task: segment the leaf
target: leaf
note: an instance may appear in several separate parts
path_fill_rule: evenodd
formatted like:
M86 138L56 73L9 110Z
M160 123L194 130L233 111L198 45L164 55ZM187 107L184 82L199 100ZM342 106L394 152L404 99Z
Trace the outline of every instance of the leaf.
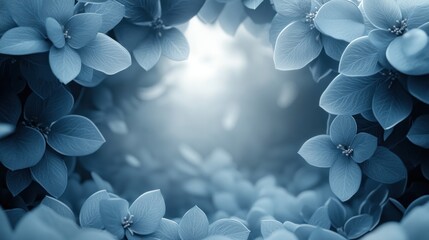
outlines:
M0 53L4 54L15 55L24 55L44 52L49 51L50 45L40 33L35 29L28 27L16 27L11 29L4 33L0 40Z
M189 55L189 45L185 37L182 32L181 32L176 28L170 28L172 29L167 29L162 32L161 42L162 54L163 55L173 60L178 61L182 61L187 59Z
M109 199L110 197L107 191L105 190L101 190L99 191L94 193L85 200L80 210L79 221L81 227L90 228L94 228L103 229L103 225L100 213L100 201L104 199Z
M54 74L62 83L67 84L79 75L82 66L81 59L78 53L67 45L62 48L57 48L54 46L51 47L49 54L49 61L51 69Z
M64 192L67 186L68 173L66 165L63 160L58 156L50 151L46 151L44 155L37 165L30 168L33 179L37 182L51 195L57 198L61 196Z
M427 104L429 104L429 83L426 78L427 77L419 76L410 76L407 81L407 85L409 93L419 100Z
M95 125L88 119L82 116L74 115L68 115L60 119L52 124L50 133L48 134L47 141L52 148L63 155L70 156L81 156L90 154L98 150L105 141L105 140Z
M414 144L421 147L425 148L429 148L429 124L428 126L429 119L429 115L422 115L417 118L413 123L407 135L407 138Z
M45 141L43 135L38 131L32 128L26 127L21 127L16 130L16 132L6 138L0 140L0 160L4 166L13 171L26 168L31 167L37 164L41 159L45 151Z
M389 0L381 0L377 1L369 0L363 0L362 3L363 10L369 21L375 26L380 29L386 29L390 28L394 25L396 20L402 20L402 16L401 11L398 4Z
M158 228L153 234L145 236L145 239L152 240L157 240L161 239L166 240L180 240L180 237L178 231L179 227L177 223L173 221L168 219L162 218L160 224Z
M365 36L354 40L346 47L340 60L339 68L339 72L347 76L370 76L375 74L379 72L383 68L378 64L379 56L378 49L372 44L367 36Z
M368 159L373 155L376 150L377 146L377 138L367 133L358 133L354 138L351 147L354 150L351 156L354 161L358 163L362 163L362 162L367 160Z
M274 53L274 61L276 69L281 70L293 70L300 69L304 67L316 58L318 57L323 47L320 37L320 33L315 29L311 29L309 25L299 21L297 21L290 24L280 32L275 44Z
M389 129L393 127L402 121L409 116L412 110L413 104L412 97L404 90L402 86L398 81L385 79L387 80L377 87L375 92L372 104L373 112L377 120L380 124L385 130ZM394 81L396 82L389 82Z
M366 175L372 179L381 183L390 184L400 181L402 179L406 178L407 174L407 170L404 165L401 159L395 154L388 149L384 147L378 147L376 151L372 157L368 161L363 162L361 166L363 171Z
M50 208L56 212L58 214L73 221L75 221L75 217L71 209L66 205L60 201L56 199L49 196L45 196L42 201L41 204L42 204Z
M338 200L334 198L330 198L327 203L327 209L329 218L331 223L334 228L339 228L343 227L346 219L346 213L347 213L345 208Z
M365 28L364 21L362 14L357 5L350 1L337 0L333 0L326 3L321 6L316 15L314 19L314 23L318 30L324 34L337 39L346 41L350 42L359 37L363 36L365 32Z
M207 217L203 211L196 206L186 212L179 224L179 234L182 240L198 240L202 239L208 235L209 223Z
M265 0L243 0L244 5L248 8L251 9L255 10L255 9L259 7L259 5Z
M102 33L98 33L95 39L87 44L85 47L79 49L78 52L82 60L82 63L98 71L100 71L106 74L111 75L115 74L127 68L131 65L131 56L125 48L108 36Z
M331 167L337 159L338 159L342 156L341 151L337 149L335 145L332 143L331 138L327 135L320 135L312 138L308 140L303 144L298 152L298 154L302 156L306 162L313 166L317 167L326 168Z
M133 55L137 62L141 67L147 71L154 67L159 60L161 56L162 50L161 46L161 42L156 35L152 34L149 34L144 40L137 48L133 50Z
M100 29L97 31L104 33L105 33L109 31L115 27L121 21L125 14L125 9L124 5L121 4L116 1L112 0L109 0L102 3L97 3L89 4L85 5L85 12L90 13L94 13L98 14L102 16L102 23Z
M336 117L335 117L330 126L330 132L329 130L330 137L332 141L336 146L341 145L345 147L349 147L352 143L354 138L355 138L357 131L357 125L355 120L352 116L346 115L340 115Z
M261 223L261 233L263 238L266 239L275 232L279 230L285 229L282 223L276 220L262 220Z
M31 175L28 169L21 169L23 170L9 171L7 172L6 177L6 183L7 187L14 197L18 195L20 193L30 185L32 181Z
M165 25L170 26L178 25L184 23L188 21L199 12L205 1L203 0L162 0L161 3L162 15L162 19Z
M349 200L358 190L360 186L362 177L362 173L360 167L353 161L349 159L345 158L340 158L334 163L330 169L329 174L329 181L331 189L336 196L343 202Z
M247 240L249 235L250 231L247 227L240 222L236 220L230 219L221 219L216 221L209 226L209 230L208 235L219 235L228 237L228 239L235 240Z
M24 118L29 121L34 120L39 123L49 126L53 122L66 115L71 112L73 107L74 103L73 95L67 90L61 86L47 98L43 99L33 93L28 97L24 106Z
M362 215L357 215L352 217L346 222L344 226L344 230L348 238L353 239L359 238L370 230L372 226L372 216L371 216L367 214L360 214Z
M75 15L69 19L67 23L64 27L68 34L69 38L66 37L67 44L71 47L75 49L79 49L85 46L95 39L102 25L102 16L98 14L94 13L81 13Z
M154 190L145 193L138 197L131 205L129 209L130 213L134 216L133 220L134 222L130 229L139 234L144 235L150 234L156 231L159 226L160 222L166 211L164 199L160 191L161 190Z
M353 115L364 112L371 109L372 100L378 80L381 76L357 77L350 77L340 74L333 80L321 95L319 104L323 109L329 113L337 115Z
M129 205L127 201L123 199L117 198L113 198L111 199L102 199L99 204L100 210L100 214L102 222L106 230L110 232L114 235L119 239L123 239L125 233L125 229L122 224L123 220L130 218L131 220L135 219L130 217L128 210Z

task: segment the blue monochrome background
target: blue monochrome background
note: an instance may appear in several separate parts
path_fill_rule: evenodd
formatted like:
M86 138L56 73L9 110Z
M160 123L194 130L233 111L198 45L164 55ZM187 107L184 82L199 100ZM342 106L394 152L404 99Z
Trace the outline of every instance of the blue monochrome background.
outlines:
M62 239L244 240L249 239L285 240L340 240L351 239L428 240L429 229L429 0L60 0L0 0L0 238L5 240L40 239Z

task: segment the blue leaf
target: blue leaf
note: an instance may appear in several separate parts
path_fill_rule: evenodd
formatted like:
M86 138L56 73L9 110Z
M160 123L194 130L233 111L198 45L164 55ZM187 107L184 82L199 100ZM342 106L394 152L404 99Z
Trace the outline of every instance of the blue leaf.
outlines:
M304 19L305 15L306 14L310 12L311 12L311 1L293 0L283 1L285 0L273 0L275 10L280 14L284 16L288 16L292 17L296 19Z
M393 2L390 0L380 0L376 1L370 0L363 0L362 3L364 12L370 22L375 26L380 29L386 29L386 30L396 24L396 20L402 20L401 10L397 2Z
M78 53L73 49L67 45L62 48L57 48L54 46L51 47L49 54L49 62L53 73L62 83L67 84L79 75L82 66L81 59Z
M46 26L47 35L49 39L53 44L55 47L59 48L63 48L65 45L65 40L63 31L63 27L54 19L50 17L46 19L45 27Z
M427 104L429 104L429 83L426 78L427 77L419 76L410 76L407 81L407 84L408 90L414 97Z
M64 160L55 154L47 150L44 155L37 165L30 168L33 179L41 185L48 193L57 198L61 196L64 192L67 186L68 172Z
M118 43L106 35L101 33L98 33L95 39L82 48L78 51L82 60L82 63L89 67L102 72L106 74L111 75L115 74L127 68L131 65L131 57L127 50Z
M357 215L352 217L346 222L344 226L344 230L348 238L353 239L359 238L361 236L368 232L372 226L372 216L371 216L367 214L360 214L362 215Z
M0 159L4 166L13 171L30 167L36 165L41 159L45 151L46 144L43 135L38 131L32 128L27 127L17 128L17 131L10 136L6 138L0 140Z
M198 13L198 17L205 23L214 23L223 9L225 5L224 3L219 2L216 0L206 0L200 11Z
M330 132L329 130L330 137L333 143L337 146L341 145L345 147L349 147L352 143L354 138L355 138L357 131L357 125L355 120L352 116L346 115L340 115L336 117L335 117L330 126Z
M125 221L129 220L134 221L133 217L129 214L128 209L129 204L126 200L118 198L113 199L102 199L99 204L100 210L100 214L102 222L106 230L110 232L114 235L119 239L123 239L125 232L125 228L122 224L123 220Z
M367 36L365 36L354 40L348 45L343 54L341 58L339 68L339 72L345 75L350 76L370 76L375 74L379 72L382 68L378 63L379 56L378 49L372 44Z
M429 64L427 60L428 56L429 44L429 38L423 30L419 29L410 30L400 37L397 38L391 42L387 49L386 54L387 59L392 66L399 71L406 74L411 75L423 75L429 73Z
M116 1L112 0L108 0L108 1L101 3L97 3L89 4L85 5L85 12L92 13L96 13L102 16L102 24L99 30L99 32L101 32L105 33L111 30L112 29L121 21L125 14L125 9L124 5L121 4Z
M56 199L49 196L45 196L41 203L42 204L50 208L56 212L58 214L73 221L75 221L75 217L71 209L66 205L60 201Z
M340 158L334 163L330 169L329 174L329 181L331 189L336 196L343 202L349 200L358 190L360 186L362 177L362 173L360 167L353 161L349 159L345 158Z
M376 150L377 146L377 138L367 133L358 133L353 140L351 147L354 150L351 156L354 161L358 163L362 163L362 162L367 160L368 159L373 155Z
M249 235L250 231L247 227L240 222L236 220L228 219L221 219L216 221L209 226L209 230L208 235L219 235L228 237L228 239L235 240L247 240Z
M331 225L330 219L328 214L328 210L326 206L322 206L315 211L309 220L308 223L312 225L320 227L326 229L330 229Z
M160 224L158 228L154 233L144 237L146 238L144 239L152 240L156 240L160 239L167 240L180 240L180 237L178 231L179 227L177 223L173 221L168 219L162 218Z
M88 119L82 116L74 115L69 115L62 118L52 124L50 133L48 135L47 142L52 148L63 155L70 156L81 156L90 154L98 150L105 141L104 137L101 134L96 126Z
M386 81L378 85L374 94L372 105L373 112L376 118L380 124L385 130L389 129L393 127L409 116L412 110L413 104L412 98L409 93L405 91L399 81L396 81L394 80Z
M330 83L321 96L319 104L323 109L329 113L337 115L353 115L364 112L371 109L372 99L380 76L360 77L350 77L340 74Z
M70 92L61 86L54 93L44 100L40 98L40 97L33 93L28 97L24 106L24 118L28 121L34 121L45 126L49 126L53 122L66 115L72 110L74 103L73 97Z
M0 97L0 122L4 123L8 123L12 125L16 125L20 117L21 113L21 104L20 100L18 96L14 94L6 94L2 93Z
M303 22L297 21L287 26L279 35L276 41L274 52L274 61L276 69L281 70L293 70L300 69L304 67L316 58L318 57L323 47L320 37L320 33L315 29L311 29L309 25Z
M391 184L399 181L407 177L407 170L404 165L401 159L395 154L388 149L384 147L378 147L376 151L372 157L368 161L363 162L361 166L363 171L366 175L372 179L381 183Z
M285 229L282 223L276 220L262 220L261 223L261 233L263 238L266 239L271 235L278 230L280 230Z
M98 14L94 13L80 13L82 14L77 14L70 18L67 23L64 27L67 35L66 40L68 44L71 48L79 49L85 46L95 39L102 25L102 16Z
M163 55L173 60L178 61L182 61L187 59L189 55L189 45L185 37L182 32L181 32L176 28L170 28L172 29L167 29L162 32L161 41L162 55Z
M259 5L265 0L243 0L243 3L247 8L255 10L255 9L259 7Z
M209 224L207 217L203 211L196 206L186 212L179 224L179 234L182 240L197 240L205 238L208 234Z
M346 219L346 213L347 213L345 208L337 199L333 198L332 198L328 200L327 205L328 215L331 223L334 228L339 228L343 227Z
M331 167L338 158L342 157L341 151L337 149L335 145L332 143L331 138L327 135L320 135L312 138L308 140L303 144L298 152L304 159L308 163L313 166L325 168Z
M104 199L109 199L110 197L106 190L101 190L97 192L88 197L82 205L81 210L80 208L79 222L82 227L89 228L95 228L102 229L103 225L100 213L100 201Z
M429 115L422 115L417 118L413 123L407 135L407 138L414 144L421 147L425 148L429 148L429 124L428 126L429 119Z
M0 42L0 53L12 55L24 55L45 52L49 50L50 46L49 42L40 34L40 32L33 28L27 27L17 27L9 30L1 37Z
M337 0L333 0L328 2L321 7L318 11L314 20L315 25L323 34L327 35L336 39L342 40L350 42L357 38L362 36L365 32L365 28L364 21L362 14L357 5L350 1Z
M162 52L161 46L161 42L156 35L151 33L144 40L137 48L133 50L133 55L137 62L141 67L147 71L154 67L159 60Z
M205 1L203 0L162 0L161 3L162 15L162 19L165 25L169 26L178 25L184 23L188 21L197 14L203 5Z
M6 177L6 183L7 187L14 197L16 196L30 185L32 181L31 175L28 169L21 169L23 170L9 171L7 172Z
M166 211L164 199L160 191L161 190L154 190L145 193L138 197L131 205L129 210L132 215L134 215L133 224L130 229L139 234L144 235L150 234L154 232L158 227L162 218Z

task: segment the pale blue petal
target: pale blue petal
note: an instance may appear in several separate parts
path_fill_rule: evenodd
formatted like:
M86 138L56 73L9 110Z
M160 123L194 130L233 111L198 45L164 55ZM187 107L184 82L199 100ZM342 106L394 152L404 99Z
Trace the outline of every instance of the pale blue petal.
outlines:
M81 64L81 59L78 53L73 49L66 44L63 48L57 48L54 46L51 47L49 54L49 61L51 69L54 74L62 83L66 84L68 83L78 76L81 70L82 62Z
M205 23L214 23L217 19L219 15L223 9L225 5L224 3L219 2L216 0L206 0L200 11L198 13L198 17Z
M305 14L311 12L311 1L309 0L287 0L289 1L281 0L275 0L273 1L275 10L280 14L284 16L295 18L295 20L305 19Z
M270 28L269 36L271 44L274 46L277 38L281 31L288 25L294 21L293 18L279 14L276 14L273 19L271 23Z
M280 230L285 229L282 223L276 220L262 220L261 223L261 233L264 239L268 238L271 235L278 230Z
M12 195L15 197L30 185L32 181L31 175L28 169L21 169L23 170L9 171L7 172L6 177L6 183L7 187Z
M100 201L104 199L109 199L110 197L108 192L104 190L101 190L97 192L88 197L82 205L81 210L80 208L79 222L82 227L89 228L97 228L102 229L103 225L100 213Z
M366 160L370 158L374 153L377 147L377 138L367 133L358 133L354 138L351 147L354 150L351 156L354 161L358 163L361 163Z
M78 49L83 47L95 39L102 25L102 16L98 14L94 13L80 13L82 14L77 14L70 18L65 26L64 25L65 30L69 37L66 40L69 45L73 48Z
M209 223L207 217L203 211L196 206L191 209L185 213L179 224L179 234L182 240L198 240L202 239L208 235Z
M141 67L147 71L154 67L159 60L162 52L161 43L158 37L157 36L153 34L149 34L140 44L138 47L133 50L133 55L137 62Z
M55 47L59 48L63 48L65 44L65 40L62 26L53 18L50 17L46 19L46 23L45 24L47 33L49 40L53 43Z
M89 4L85 5L85 12L98 14L102 16L102 24L99 30L99 32L101 32L105 33L111 30L112 29L121 21L125 14L125 9L124 5L121 4L116 1L112 0L110 0L103 3L97 3Z
M346 147L349 147L352 143L352 142L356 135L357 131L357 126L356 122L352 116L348 115L340 115L335 118L332 122L330 128L329 134L332 141L335 145L336 146L340 145L340 144Z
M331 139L328 135L320 135L312 138L306 141L302 146L298 152L304 159L308 163L313 166L325 168L331 167L337 159L341 157L341 151L336 148Z
M364 11L369 20L372 24L378 28L383 30L387 30L395 25L397 20L401 21L402 19L401 9L396 1L386 0L376 0L378 1L370 0L363 0L362 2Z
M407 137L412 143L416 145L424 148L429 149L429 127L428 123L429 119L429 115L422 115L417 118L413 123L407 135Z
M166 57L176 61L182 61L187 59L189 55L189 46L188 42L182 32L181 32L176 28L170 28L172 29L167 29L162 32L161 41L162 55L166 56Z
M336 196L343 202L349 200L358 190L360 186L362 177L362 173L360 167L353 161L344 157L344 158L337 160L334 164L330 169L329 174L329 182L331 189Z
M135 220L129 215L128 208L129 204L126 200L117 198L119 199L102 199L99 204L100 206L100 214L102 222L106 230L110 232L114 235L119 239L123 239L126 229L122 225L123 220L126 218L131 218L131 220Z
M227 237L232 240L247 240L249 235L250 231L245 225L240 222L236 220L230 219L221 219L216 221L209 226L209 231L208 235L219 235Z
M173 221L168 219L162 218L159 226L157 230L152 234L145 236L145 239L150 240L157 240L161 239L166 240L180 240L180 238L178 230L179 227L177 223Z
M188 21L197 14L203 5L206 0L162 0L161 3L162 15L162 19L165 25L172 26L182 24Z
M42 204L50 208L56 212L58 214L73 221L75 221L75 217L73 212L72 211L67 205L60 201L56 199L49 196L45 196L41 202L41 204Z
M12 55L24 55L44 52L48 51L50 47L50 43L40 34L40 32L33 28L27 27L17 27L9 30L1 37L0 42L0 53Z

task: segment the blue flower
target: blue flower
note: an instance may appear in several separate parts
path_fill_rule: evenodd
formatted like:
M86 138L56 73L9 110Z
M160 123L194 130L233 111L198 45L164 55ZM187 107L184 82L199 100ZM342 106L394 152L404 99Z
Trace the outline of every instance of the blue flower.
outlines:
M156 65L162 55L176 61L181 61L186 59L189 54L189 45L184 35L175 26L184 23L196 15L205 1L199 0L155 0L151 1L129 0L119 0L125 7L125 20L115 30L116 38L128 49L132 52L134 57L139 65L146 70L149 70Z
M83 13L74 15L75 0L60 0L56 1L48 0L25 0L23 1L9 1L7 6L10 12L11 16L18 26L5 32L0 41L0 52L5 54L16 55L24 55L44 52L49 51L49 63L52 71L59 80L64 83L68 83L77 77L83 68L88 68L93 69L108 74L114 74L130 66L131 62L131 58L128 52L122 46L105 34L99 32L104 20L100 14L92 13Z

